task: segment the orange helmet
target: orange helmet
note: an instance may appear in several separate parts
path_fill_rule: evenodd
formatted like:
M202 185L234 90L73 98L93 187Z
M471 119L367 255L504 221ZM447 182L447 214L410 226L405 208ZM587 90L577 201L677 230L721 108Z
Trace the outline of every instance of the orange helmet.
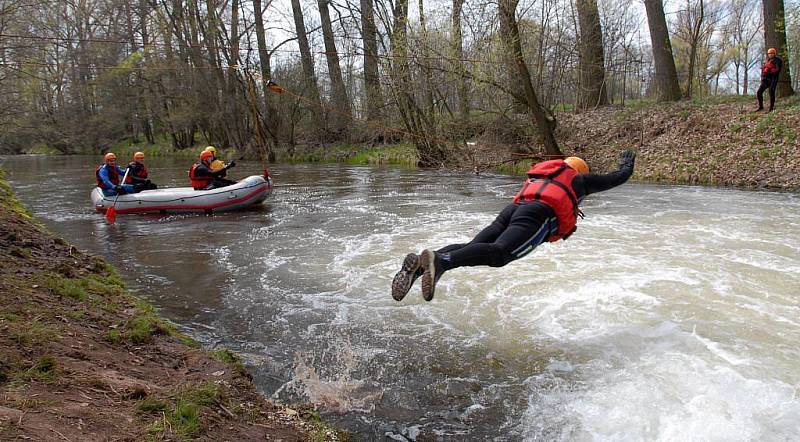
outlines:
M133 158L135 160L144 160L145 156L143 152L139 151L138 151L134 153Z
M769 48L767 52L768 55L775 55L777 52L775 48Z
M201 161L204 161L209 160L214 157L213 153L211 151L205 150L201 152L199 157Z
M564 160L567 165L576 171L581 174L589 173L589 167L587 163L582 159L575 156L571 156Z
M113 153L110 152L104 155L104 161L107 161L116 160L116 155Z

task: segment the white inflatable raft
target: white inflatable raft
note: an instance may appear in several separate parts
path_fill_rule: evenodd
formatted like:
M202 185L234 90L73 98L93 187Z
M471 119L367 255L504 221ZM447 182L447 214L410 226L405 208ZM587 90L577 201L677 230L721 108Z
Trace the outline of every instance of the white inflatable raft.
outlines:
M114 207L117 214L139 213L200 212L210 213L215 212L238 210L263 202L273 189L273 184L271 178L256 175L245 178L233 185L210 190L195 190L191 187L171 188L144 191L133 194L120 195ZM104 196L100 188L96 186L91 193L91 199L97 212L104 212L114 204L114 196Z

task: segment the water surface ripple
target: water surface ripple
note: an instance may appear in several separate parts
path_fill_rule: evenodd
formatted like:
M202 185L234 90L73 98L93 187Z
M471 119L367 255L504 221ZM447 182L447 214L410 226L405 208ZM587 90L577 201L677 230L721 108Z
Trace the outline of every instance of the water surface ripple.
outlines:
M499 213L518 187L520 180L501 176L473 176L403 169L320 165L278 165L272 170L278 188L265 207L252 211L212 216L121 216L113 227L91 211L88 195L92 182L91 158L10 157L2 164L22 200L51 228L79 246L107 257L122 269L129 282L170 317L209 346L226 346L242 353L262 392L281 402L313 401L329 418L367 440L793 440L800 432L800 198L797 194L632 184L587 199L577 234L565 242L544 245L527 257L503 268L461 268L445 274L431 303L422 301L418 285L401 304L390 297L389 282L407 252L468 240ZM187 165L174 160L152 160L150 166L156 182L183 185ZM258 164L244 163L232 171L241 176L258 171Z

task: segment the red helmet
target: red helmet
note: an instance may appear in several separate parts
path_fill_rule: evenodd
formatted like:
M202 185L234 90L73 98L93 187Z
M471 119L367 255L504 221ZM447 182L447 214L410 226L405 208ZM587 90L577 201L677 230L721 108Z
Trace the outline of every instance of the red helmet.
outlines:
M209 160L214 157L213 153L211 151L207 151L205 150L201 152L199 157L201 161L205 161Z

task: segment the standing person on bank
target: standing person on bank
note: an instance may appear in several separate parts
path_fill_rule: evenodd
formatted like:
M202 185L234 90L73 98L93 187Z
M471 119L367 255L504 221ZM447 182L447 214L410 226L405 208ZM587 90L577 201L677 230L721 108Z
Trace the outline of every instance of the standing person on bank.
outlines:
M776 97L776 90L781 69L782 69L782 59L777 56L776 48L769 48L767 52L767 59L761 70L761 83L757 92L758 108L756 112L764 110L763 101L763 94L765 90L769 90L770 105L767 112L773 111Z
M392 283L392 297L398 301L403 299L417 278L422 277L422 296L427 302L433 299L436 283L445 271L464 266L482 266L501 267L528 254L544 241L552 242L568 238L576 229L577 217L584 217L578 206L585 196L624 184L633 173L635 154L634 150L625 150L621 155L618 170L607 174L593 174L584 160L578 157L570 157L563 160L550 160L533 165L528 172L528 178L514 198L513 202L505 207L493 222L467 244L452 244L436 251L425 249L420 254L410 253L405 257L400 270L395 276Z
M135 152L133 156L133 161L128 164L128 170L129 168L128 176L126 180L126 184L132 184L133 186L134 192L140 192L144 190L153 190L157 189L157 186L149 180L147 168L144 163L145 156L143 152Z

